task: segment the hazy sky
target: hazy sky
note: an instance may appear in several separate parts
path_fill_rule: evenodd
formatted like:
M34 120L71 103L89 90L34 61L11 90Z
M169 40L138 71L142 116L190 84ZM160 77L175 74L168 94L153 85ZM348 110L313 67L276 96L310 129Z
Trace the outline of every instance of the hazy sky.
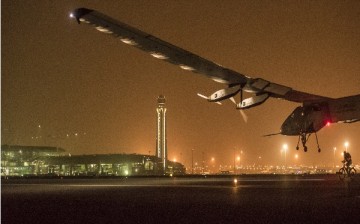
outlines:
M334 124L321 130L318 134L322 152L318 153L314 136L310 137L308 153L295 150L298 137L275 136L267 139L261 135L278 132L282 123L298 104L282 100L270 99L261 106L247 110L248 122L244 122L233 104L229 100L221 106L207 102L197 96L198 92L208 95L224 86L200 75L186 71L151 56L112 37L99 32L87 25L79 25L68 16L74 8L83 7L94 9L217 63L252 77L259 77L306 92L336 98L360 93L360 1L240 1L236 0L152 1L24 1L2 0L1 5L1 132L1 144L46 145L63 147L71 154L110 153L155 153L156 119L156 98L161 94L166 96L169 160L175 158L189 166L191 159L191 149L195 149L194 160L201 162L202 151L207 162L213 156L217 164L232 164L234 152L244 151L242 161L246 163L280 164L283 159L279 150L285 142L289 145L288 163L294 162L295 152L299 155L298 163L309 164L332 164L334 157L333 148L337 147L336 160L340 161L340 153L344 148L344 142L349 141L354 162L360 162L360 122L351 124Z

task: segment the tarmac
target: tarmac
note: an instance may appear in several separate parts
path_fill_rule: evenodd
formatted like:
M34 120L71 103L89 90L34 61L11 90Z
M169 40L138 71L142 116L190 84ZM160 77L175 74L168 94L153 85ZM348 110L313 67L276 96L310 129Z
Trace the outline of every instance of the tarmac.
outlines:
M199 176L165 177L79 178L57 178L39 179L35 178L23 179L2 179L1 186L1 223L7 223L342 223L358 223L360 219L360 176L356 175L351 181L345 182L340 181L336 175L242 175L240 176Z

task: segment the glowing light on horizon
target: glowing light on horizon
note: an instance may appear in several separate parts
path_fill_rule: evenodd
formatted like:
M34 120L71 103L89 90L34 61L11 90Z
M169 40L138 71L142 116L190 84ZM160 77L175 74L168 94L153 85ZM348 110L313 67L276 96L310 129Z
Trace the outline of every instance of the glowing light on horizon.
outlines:
M236 185L238 181L235 177L233 181L235 185Z

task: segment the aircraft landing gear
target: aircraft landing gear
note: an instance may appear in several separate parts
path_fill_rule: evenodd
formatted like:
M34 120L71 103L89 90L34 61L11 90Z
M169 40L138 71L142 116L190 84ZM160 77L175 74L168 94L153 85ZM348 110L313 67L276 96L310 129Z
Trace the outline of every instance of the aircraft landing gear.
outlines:
M312 133L300 133L298 140L297 147L296 145L296 150L299 150L299 143L301 138L301 144L302 142L304 152L307 152L308 148L307 149L306 143L308 140L311 134ZM319 146L318 140L316 132L315 131L316 140L319 154L321 151L321 150Z
M317 134L315 131L316 140L319 154L321 151L321 150L319 146Z
M307 152L307 148L306 143L308 139L311 134L311 133L307 135L306 133L300 133L298 140L297 147L296 145L296 150L299 150L299 146L300 138L303 146L304 153L305 152Z

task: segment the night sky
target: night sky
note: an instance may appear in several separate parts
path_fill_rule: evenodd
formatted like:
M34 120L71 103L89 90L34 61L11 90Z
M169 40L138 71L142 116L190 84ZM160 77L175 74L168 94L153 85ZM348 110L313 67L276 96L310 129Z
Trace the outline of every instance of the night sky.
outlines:
M349 141L349 149L355 163L360 163L360 122L349 124L334 124L321 130L318 135L322 152L318 154L314 135L309 139L309 152L295 151L297 137L275 136L266 138L261 136L278 132L283 121L299 104L282 100L270 99L262 105L246 111L248 122L243 121L239 112L229 100L220 105L209 103L197 96L198 92L207 95L225 87L201 75L182 70L177 66L155 59L148 54L100 32L85 24L79 25L68 15L73 9L84 7L96 10L219 64L254 78L259 77L309 93L336 98L360 93L360 1L225 1L215 0L177 1L138 0L114 1L24 1L2 0L1 5L1 144L60 146L72 154L138 153L142 154L155 153L156 120L157 97L161 94L166 96L169 160L176 159L186 165L191 164L191 149L195 149L194 160L200 162L203 154L207 162L214 156L216 164L232 164L234 154L243 151L242 164L284 164L280 151L284 143L289 144L288 164L295 163L294 154L299 153L298 164L332 165L334 158L333 148L337 146L336 159L340 165L340 153L344 148L344 142Z

